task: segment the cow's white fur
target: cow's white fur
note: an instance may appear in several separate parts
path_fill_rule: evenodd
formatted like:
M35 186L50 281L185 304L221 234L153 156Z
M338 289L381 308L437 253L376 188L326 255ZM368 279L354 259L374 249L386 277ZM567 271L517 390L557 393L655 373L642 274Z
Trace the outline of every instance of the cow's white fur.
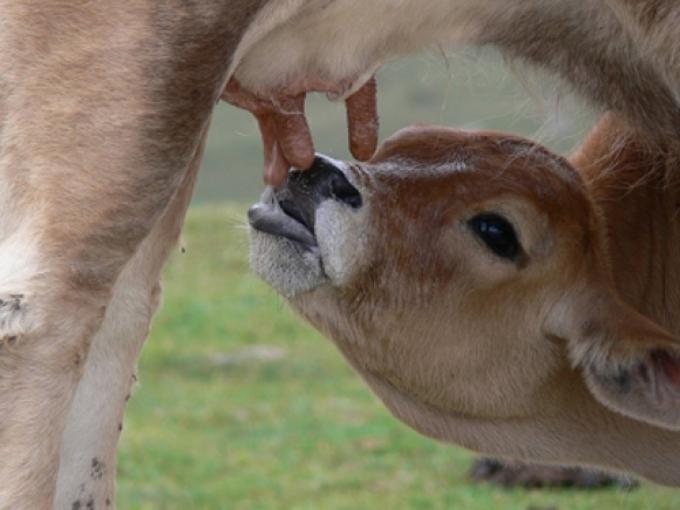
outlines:
M221 89L220 85L240 35L265 1L241 4L238 10L221 0L206 0L197 4L138 1L126 6L113 2L63 2L59 0L0 0L0 183L0 458L0 508L52 508L59 477L59 506L87 508L90 501L98 508L112 501L118 426L136 357L158 297L158 272L177 238L192 187L186 176L193 158L197 162L199 141Z
M56 508L68 508L75 501L81 501L84 507L88 501L113 501L115 496L116 449L122 425L124 410L134 382L136 361L143 343L148 333L150 321L160 299L160 284L148 278L154 274L154 259L148 245L157 240L153 237L147 240L127 266L117 283L102 326L93 338L84 373L77 390L69 413L62 443L59 476L57 484Z
M262 278L266 274L277 275L270 280L270 284L285 296L291 296L297 293L307 291L314 288L326 279L321 263L321 258L318 249L305 250L290 241L274 237L251 229L249 232L251 249L250 254L251 265ZM268 204L272 203L273 189L269 188L262 194L262 201ZM265 255L275 250L281 256L274 258Z
M467 0L431 0L427 2L416 0L377 0L369 2L362 0L338 0L331 2L324 0L293 0L269 6L255 20L244 36L233 58L229 73L251 90L266 91L286 86L301 76L319 77L330 83L346 82L351 77L344 95L350 93L366 81L381 64L390 59L433 45L469 40L479 31L480 12L499 0L482 0L474 2Z
M177 243L196 179L206 134L177 193L157 224L128 263L114 286L112 298L101 326L93 338L83 376L78 386L67 420L62 445L55 508L69 508L76 500L85 507L89 501L115 504L116 451L119 437L122 430L123 416L136 376L136 362L149 330L151 320L161 301L160 274L169 252Z
M26 303L30 303L35 295L41 292L41 279L44 265L40 263L37 246L39 238L32 228L26 225L0 243L0 302L5 304L0 306L0 344L25 334L35 325L37 317L33 316L33 326L27 314Z

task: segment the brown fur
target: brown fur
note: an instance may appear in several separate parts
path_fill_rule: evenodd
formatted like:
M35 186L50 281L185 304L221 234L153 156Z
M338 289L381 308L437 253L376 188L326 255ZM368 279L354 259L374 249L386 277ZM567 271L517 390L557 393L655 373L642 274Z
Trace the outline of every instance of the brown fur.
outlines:
M676 165L674 154L653 149L623 128L620 118L604 117L572 160L578 168L530 141L497 133L468 133L446 128L419 126L401 131L386 142L368 166L351 165L350 176L364 198L363 210L354 214L339 208L317 214L316 230L322 266L333 267L323 247L329 238L339 240L331 253L362 253L361 262L348 262L340 281L330 273L310 292L297 293L289 299L300 313L330 338L396 417L422 433L444 441L452 441L480 452L539 462L592 465L631 472L663 484L680 485L680 351L677 292L671 289L678 276L673 266L680 245L675 210L678 194L663 170L650 177L650 169ZM524 251L512 263L490 252L467 226L467 219L486 211L502 214L514 224ZM267 279L275 277L280 268L265 265L255 268ZM333 231L338 223L355 224L349 235ZM271 258L284 254L285 245L269 246Z

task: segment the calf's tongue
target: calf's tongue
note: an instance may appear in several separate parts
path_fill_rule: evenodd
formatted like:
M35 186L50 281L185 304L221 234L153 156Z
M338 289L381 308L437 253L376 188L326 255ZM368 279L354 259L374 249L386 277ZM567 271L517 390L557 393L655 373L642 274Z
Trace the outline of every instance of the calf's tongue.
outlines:
M307 170L314 162L314 148L310 130L305 115L304 107L306 95L306 91L294 95L283 93L270 99L264 99L242 88L237 80L233 79L227 84L221 98L251 112L257 119L263 144L264 154L264 183L277 187L283 183L291 166L301 170ZM377 91L375 78L372 78L346 100L349 142L351 153L357 160L364 161L371 158L377 147L378 136ZM335 92L335 87L321 87L317 86L314 91L325 92Z
M316 241L313 235L306 227L296 220L283 212L277 204L273 203L259 203L252 206L248 211L249 222L254 229L274 235L287 237L292 240L300 242L309 247L316 246Z

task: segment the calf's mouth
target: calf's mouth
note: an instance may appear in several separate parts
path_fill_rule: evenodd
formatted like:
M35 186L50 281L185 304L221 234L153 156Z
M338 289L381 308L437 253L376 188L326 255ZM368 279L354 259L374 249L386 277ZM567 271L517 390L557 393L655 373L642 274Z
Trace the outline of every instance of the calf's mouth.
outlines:
M361 193L349 182L338 162L321 155L317 155L311 168L304 172L295 170L291 171L283 185L277 189L269 188L258 203L254 204L248 211L249 224L253 229L271 235L288 239L308 250L315 250L318 246L315 232L317 207L325 200L337 200L355 209L361 207L362 203Z
M272 235L289 239L307 249L312 249L318 246L314 233L313 228L302 220L298 210L287 202L277 200L276 193L271 192L268 197L253 205L248 211L248 217L251 227L258 231Z

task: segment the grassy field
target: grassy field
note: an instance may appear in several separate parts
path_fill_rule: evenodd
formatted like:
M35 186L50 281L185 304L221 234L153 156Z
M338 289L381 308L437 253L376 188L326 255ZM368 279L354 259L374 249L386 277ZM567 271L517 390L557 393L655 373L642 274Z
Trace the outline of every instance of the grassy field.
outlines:
M465 472L473 455L463 450L424 439L394 420L354 375L329 342L292 315L277 296L248 271L246 233L242 228L245 206L205 206L191 210L185 234L187 254L175 256L166 271L165 302L142 355L139 384L130 403L121 444L118 497L121 509L305 509L338 510L385 509L526 510L530 508L565 510L668 510L680 508L680 493L647 485L634 492L611 490L592 492L506 490L468 483Z

